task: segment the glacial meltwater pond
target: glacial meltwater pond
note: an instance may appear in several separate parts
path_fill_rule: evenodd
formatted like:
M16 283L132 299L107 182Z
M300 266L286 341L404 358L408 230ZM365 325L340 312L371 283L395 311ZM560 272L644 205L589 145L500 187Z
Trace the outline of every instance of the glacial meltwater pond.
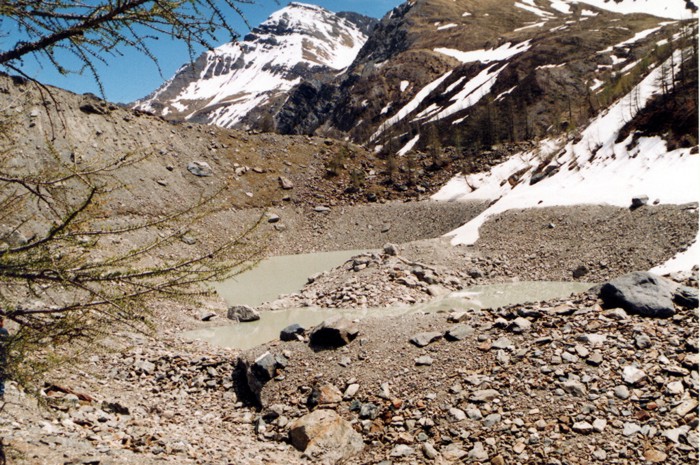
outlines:
M186 332L185 337L205 340L216 345L241 349L248 349L278 338L281 329L295 322L308 329L331 316L340 314L351 319L370 317L396 316L409 313L446 311L452 309L464 310L497 307L521 303L560 298L591 288L591 284L576 282L515 282L510 283L476 286L424 303L407 306L359 309L325 309L313 307L294 308L262 312L260 320L247 323L238 323ZM266 301L274 300L281 294L295 292L301 289L310 275L338 266L351 257L362 252L357 250L272 257L261 262L257 267L230 280L215 285L216 290L230 305L241 304L256 306Z

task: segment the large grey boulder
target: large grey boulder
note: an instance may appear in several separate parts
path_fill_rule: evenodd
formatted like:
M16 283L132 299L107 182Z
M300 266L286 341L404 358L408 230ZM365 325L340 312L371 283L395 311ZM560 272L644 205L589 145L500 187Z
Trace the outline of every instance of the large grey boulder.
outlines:
M312 330L309 336L309 342L312 347L323 348L334 348L343 346L354 340L359 333L359 329L356 324L337 315L326 320Z
M319 409L298 419L291 423L289 432L291 444L306 455L316 461L321 461L325 463L337 463L346 460L362 451L364 447L362 436L353 429L350 423L339 416L335 411L326 409Z
M247 322L259 320L260 316L258 312L251 307L246 305L236 305L228 308L227 317L229 319L242 322Z
M675 311L672 298L675 285L670 281L648 272L633 272L612 280L602 285L599 294L606 308L620 307L629 313L636 314L647 317L668 318L674 315Z

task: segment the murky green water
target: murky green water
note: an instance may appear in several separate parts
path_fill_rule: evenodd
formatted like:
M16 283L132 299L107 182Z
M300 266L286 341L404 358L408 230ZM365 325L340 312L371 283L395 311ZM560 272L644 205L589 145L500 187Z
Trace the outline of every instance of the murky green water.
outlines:
M366 252L365 250L351 250L349 251L340 251L270 257L262 261L254 268L224 282L214 283L214 287L218 294L230 305L249 305L255 307L265 302L277 299L282 294L287 294L298 291L306 284L308 277L314 274L331 269L343 263L353 256Z
M187 337L205 340L219 346L248 349L278 338L280 330L289 325L296 323L306 328L311 328L331 316L341 314L351 319L371 317L394 316L410 313L488 308L564 297L588 289L591 284L572 282L518 282L501 284L477 286L425 303L408 306L398 306L386 308L352 309L291 308L283 310L263 312L259 321L197 330L186 333ZM336 252L274 257L263 262L257 267L228 282L217 284L216 289L229 304L246 304L256 306L263 302L275 299L281 294L294 292L301 289L310 275L336 266L362 251Z

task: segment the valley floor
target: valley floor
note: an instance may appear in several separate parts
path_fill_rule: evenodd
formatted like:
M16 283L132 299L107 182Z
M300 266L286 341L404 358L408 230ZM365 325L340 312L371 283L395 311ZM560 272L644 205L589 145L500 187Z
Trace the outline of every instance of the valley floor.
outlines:
M159 304L156 313L157 334L151 337L123 333L110 342L111 348L81 356L82 363L52 373L44 407L9 385L0 431L10 463L33 464L278 464L310 462L285 441L289 422L308 412L306 402L313 385L330 385L346 395L327 404L363 434L365 450L347 463L632 463L690 463L698 461L698 311L679 308L672 319L653 319L602 311L594 295L582 294L567 299L479 311L454 318L467 327L465 338L451 343L442 338L420 349L408 341L419 332L444 332L456 325L444 314L361 320L359 338L339 350L314 352L303 342L274 342L245 353L180 339L182 331L225 322L225 305L218 301L204 301L199 305ZM646 270L671 258L696 238L698 225L698 206L647 206L634 210L600 206L562 207L505 212L485 224L476 245L451 247L440 236L482 211L485 204L437 204L430 202L337 207L327 213L281 212L281 222L268 224L273 254L337 249L378 248L396 242L398 255L376 254L365 261L349 263L323 275L297 295L279 300L278 307L304 300L329 306L377 305L425 300L438 288L453 290L477 284L523 280L575 280L598 283L633 270ZM259 411L238 399L231 377L238 355L254 357L268 351L286 358L286 366L263 390L263 411ZM350 281L358 284L352 291L361 294L371 284L376 302L334 298ZM435 283L407 279L417 266L432 273ZM623 379L633 366L645 374L634 384ZM209 323L200 322L202 313L212 311L220 316ZM683 282L697 288L697 271ZM517 316L529 323L520 328L511 324Z

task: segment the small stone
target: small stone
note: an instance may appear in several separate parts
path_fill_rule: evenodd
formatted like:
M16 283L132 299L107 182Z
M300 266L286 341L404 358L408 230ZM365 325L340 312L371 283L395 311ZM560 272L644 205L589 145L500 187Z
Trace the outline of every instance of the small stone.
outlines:
M388 243L383 246L384 255L385 254L391 256L398 256L399 254L399 246L396 244L392 243Z
M501 337L491 344L491 347L497 349L514 349L514 346L512 342L509 338L505 337Z
M476 442L472 450L468 454L468 458L479 462L483 462L488 460L488 454L485 449L482 442Z
M480 420L484 417L483 416L480 410L476 408L469 408L471 409L467 409L466 413L469 418L473 420Z
M398 444L391 450L390 455L392 457L406 457L414 454L415 450L411 447L407 445L403 444Z
M484 390L478 390L472 393L472 394L468 399L472 402L490 402L499 397L500 393L496 390L492 389L486 389Z
M433 460L437 458L439 454L432 444L428 443L429 442L424 442L422 445L422 449L424 454L427 459Z
M213 175L213 171L210 165L203 161L194 161L187 164L187 170L192 174L199 177L208 177Z
M427 355L423 355L414 359L416 366L428 366L432 365L434 361L431 357Z
M589 344L594 347L601 346L605 344L607 340L607 336L603 334L586 333L578 338L578 339Z
M343 396L337 387L328 383L314 386L307 400L307 405L311 408L315 408L316 406L333 405L340 403L342 400Z
M505 459L504 459L502 455L498 455L494 457L490 460L491 465L506 465Z
M631 202L631 208L638 208L642 206L647 205L649 198L647 195L636 195L638 196L633 196Z
M593 425L587 422L583 421L581 422L577 422L573 424L572 429L574 431L581 434L589 434L594 431Z
M682 394L684 391L684 387L682 382L680 381L675 381L667 384L666 389L669 394L675 395Z
M280 339L283 341L295 341L302 337L305 332L305 328L295 323L288 326L281 330L280 335Z
M448 462L457 462L467 455L467 452L463 449L456 443L453 443L446 446L441 449L441 453L444 459Z
M667 454L654 448L649 448L644 453L644 457L646 461L654 463L660 463L665 462L667 458Z
M669 429L662 432L662 436L667 438L678 445L681 436L686 436L691 429L689 425L684 425L677 428Z
M344 461L362 451L364 447L362 436L353 430L352 426L335 412L328 409L319 409L296 420L290 424L289 431L290 442L293 446L320 461L332 463Z
M664 367L664 371L669 374L673 376L677 376L684 377L689 375L690 371L682 367L675 365L667 365Z
M599 352L594 352L591 356L587 358L586 363L593 366L597 366L601 365L603 361L603 357L601 353Z
M618 398L624 400L626 400L630 395L629 388L628 390L627 386L621 385L619 385L614 388L614 395Z
M525 450L527 446L526 445L524 442L517 442L513 447L513 452L519 455L520 454Z
M638 335L635 339L635 346L639 349L644 349L648 348L652 346L652 344L651 340L649 336L645 334L641 334L643 335Z
M380 410L378 406L372 403L366 403L361 405L360 410L359 417L363 419L369 418L373 420L377 418L380 412Z
M467 325L460 324L452 328L445 333L445 339L449 341L458 341L463 340L470 336L474 334L475 330L471 327Z
M530 321L525 318L521 317L516 317L508 326L509 330L515 333L521 333L526 332L530 330L532 325Z
M568 380L563 383L562 387L564 391L570 394L575 396L582 397L586 395L587 391L585 385L578 381L574 380Z
M470 314L467 312L452 312L448 317L448 322L457 323L461 323L468 320L470 318Z
M600 433L604 431L606 427L607 423L607 421L603 419L595 419L592 426L594 431Z
M356 338L359 333L359 329L356 324L346 319L339 316L335 316L327 319L311 331L309 338L310 345L321 348L336 348L348 344Z
M698 401L695 399L689 399L679 404L675 409L675 413L682 417L686 416L689 412L695 411L698 406Z
M618 307L613 309L606 310L603 314L606 317L614 320L621 321L629 319L629 315L625 311L624 309Z
M410 342L419 347L424 347L428 345L433 342L442 338L443 334L439 332L425 332L414 335L410 340Z
M627 365L623 369L622 377L626 384L632 385L636 385L640 383L645 379L646 375L644 371L632 365Z
M624 423L623 428L623 435L626 436L632 436L642 431L642 429L638 424L632 423Z
M594 458L601 461L605 461L607 458L607 454L605 450L598 448L593 453Z
M495 413L487 416L483 419L483 423L485 427L489 428L497 424L501 421L501 415L497 413Z
M356 383L355 383L348 385L348 386L343 394L343 398L344 400L348 400L354 397L357 393L359 391L360 385Z
M281 175L278 179L280 186L283 190L290 190L294 188L294 185L292 181L287 178Z
M230 307L227 312L227 318L233 320L243 322L249 322L259 320L260 316L258 312L251 307L247 305L238 305Z
M579 344L576 344L574 348L578 356L584 358L588 357L590 353L590 351L585 347Z
M452 407L454 408L450 408L448 412L452 420L458 422L466 419L467 417L466 413L462 410L457 408Z

